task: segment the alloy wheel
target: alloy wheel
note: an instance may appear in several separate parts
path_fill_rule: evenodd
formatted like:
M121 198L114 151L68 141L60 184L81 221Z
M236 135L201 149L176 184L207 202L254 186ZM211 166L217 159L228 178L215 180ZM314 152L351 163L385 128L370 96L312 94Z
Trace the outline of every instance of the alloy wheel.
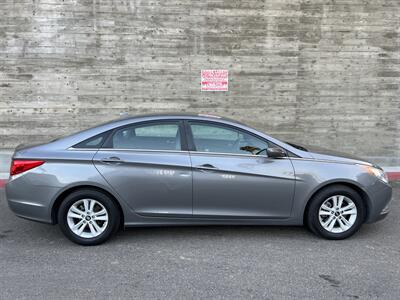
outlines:
M99 201L92 199L80 199L71 205L68 211L67 216L67 222L70 229L73 233L82 238L94 238L98 236L103 233L106 229L108 225L109 219L109 215L107 210Z
M334 195L325 200L320 207L319 212L319 221L322 227L327 231L333 233L342 233L350 229L355 223L357 219L357 208L354 202L350 198L343 195Z

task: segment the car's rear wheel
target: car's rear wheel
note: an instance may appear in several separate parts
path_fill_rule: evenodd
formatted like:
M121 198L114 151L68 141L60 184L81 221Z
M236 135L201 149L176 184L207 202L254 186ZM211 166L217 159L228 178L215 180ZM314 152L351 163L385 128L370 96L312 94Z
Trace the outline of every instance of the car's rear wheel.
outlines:
M81 245L97 245L106 241L118 230L120 222L120 216L119 211L113 200L105 194L96 190L86 189L82 189L69 194L64 200L59 208L58 215L59 226L66 237L72 241Z
M356 191L346 186L339 185L335 185L322 190L313 197L307 211L307 225L313 232L327 239L344 239L349 237L359 230L365 218L365 207L362 199Z

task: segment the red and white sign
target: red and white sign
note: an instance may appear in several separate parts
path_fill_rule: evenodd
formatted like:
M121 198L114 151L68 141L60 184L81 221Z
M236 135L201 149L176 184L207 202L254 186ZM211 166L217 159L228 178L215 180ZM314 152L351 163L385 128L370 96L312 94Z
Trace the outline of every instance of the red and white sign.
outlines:
M228 70L201 70L201 91L228 91Z

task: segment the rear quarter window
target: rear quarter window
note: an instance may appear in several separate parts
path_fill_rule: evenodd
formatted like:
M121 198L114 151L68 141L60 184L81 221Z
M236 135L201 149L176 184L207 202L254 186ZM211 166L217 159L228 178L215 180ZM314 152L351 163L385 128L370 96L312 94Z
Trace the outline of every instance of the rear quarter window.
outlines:
M73 148L74 148L83 149L81 148L90 149L97 149L101 147L105 141L109 134L109 132L105 132L100 134L85 140L73 146Z

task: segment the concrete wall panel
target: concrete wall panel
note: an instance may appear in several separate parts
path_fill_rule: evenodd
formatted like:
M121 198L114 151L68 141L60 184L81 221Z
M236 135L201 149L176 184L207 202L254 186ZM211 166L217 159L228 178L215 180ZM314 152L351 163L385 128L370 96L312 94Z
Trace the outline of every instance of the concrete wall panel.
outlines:
M21 143L38 142L69 133L118 117L120 112L139 113L176 111L213 113L238 119L283 139L311 143L357 154L386 165L400 165L400 2L396 0L270 0L256 1L216 0L204 1L182 0L165 1L149 0L63 0L0 0L0 148L12 148ZM200 73L200 69L229 69L229 92L200 92Z

